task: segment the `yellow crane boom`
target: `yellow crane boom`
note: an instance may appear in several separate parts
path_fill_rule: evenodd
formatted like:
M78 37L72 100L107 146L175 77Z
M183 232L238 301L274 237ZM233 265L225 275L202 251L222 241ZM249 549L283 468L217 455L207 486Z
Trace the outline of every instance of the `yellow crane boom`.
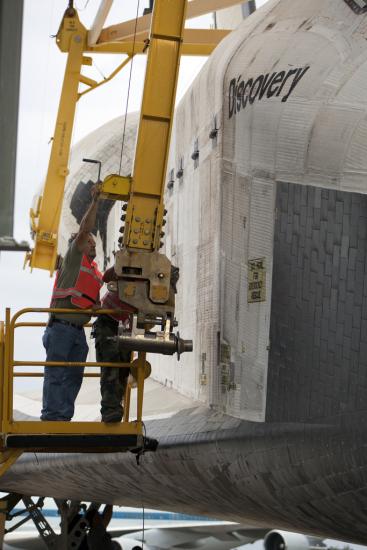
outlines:
M150 366L146 359L146 352L173 354L192 350L192 342L183 340L173 333L174 320L174 291L172 283L173 267L167 257L159 252L164 213L163 194L179 67L180 55L185 52L185 34L184 28L187 0L155 0L149 42L138 44L125 41L89 44L87 29L82 25L70 0L56 37L57 44L68 56L52 148L44 191L36 211L30 211L35 247L28 257L30 266L54 271L57 252L57 237L68 165L76 103L82 95L102 84L82 75L82 66L92 64L92 59L84 54L89 52L124 53L128 56L104 82L110 80L137 53L148 50L147 67L133 173L131 177L110 174L101 185L103 194L113 199L126 201L126 213L124 237L115 259L115 271L118 279L117 288L121 300L134 306L138 312L133 317L130 332L121 332L118 337L123 348L138 351L138 358L132 363L99 363L99 366L125 368L136 372L137 388L137 402L136 421L129 420L130 385L126 390L124 422L110 426L95 422L63 422L16 421L13 416L14 376L38 376L38 373L18 372L16 368L26 366L66 366L73 368L81 363L34 361L17 361L14 355L14 333L16 328L30 326L44 326L46 323L18 322L19 317L30 312L47 313L61 313L56 309L25 309L12 316L7 308L5 324L0 322L0 385L2 389L0 397L0 477L24 451L51 452L79 451L83 452L131 450L155 450L158 442L145 437L142 419L144 380L150 374ZM188 50L199 55L212 50L225 33L209 34L205 32L197 44L189 43ZM218 4L219 0L192 0L191 6L202 10ZM151 327L161 324L161 331L150 332ZM77 310L62 309L63 313L76 314ZM79 83L87 85L87 90L80 92ZM112 310L99 310L98 314L110 314ZM238 3L232 0L222 0L224 4ZM192 40L198 33L186 33ZM84 366L97 366L87 362Z
M138 194L147 183L143 165L147 165L147 159L153 159L149 167L162 181L157 184L157 177L149 181L150 190L158 196L163 194L163 183L170 132L168 123L156 120L154 126L164 137L162 143L155 138L151 140L153 124L146 124L149 116L171 118L174 102L174 93L176 86L180 54L187 55L209 55L217 45L229 32L225 30L184 29L185 16L178 26L175 11L180 14L181 1L157 0L154 6L154 29L162 29L162 37L158 39L155 30L151 37L150 47L147 49L147 31L151 15L146 15L137 19L143 22L144 34L134 42L131 33L125 41L122 29L114 39L111 29L102 30L97 43L90 43L89 31L83 26L71 0L65 12L56 37L57 47L68 55L48 169L42 196L35 209L31 209L30 214L34 248L26 257L30 267L49 270L52 275L56 265L58 232L66 179L69 173L68 166L73 126L77 101L84 95L110 80L131 60L134 55L152 51L161 59L168 79L160 85L161 62L158 67L148 61L143 107L148 111L142 117L135 163L135 176L133 182L134 199L127 213L131 230L135 230L132 209L136 210ZM104 53L125 54L125 58L110 76L99 83L81 74L83 66L93 64L91 53ZM192 14L208 12L212 9L238 3L238 0L192 0L189 4L189 10ZM139 239L139 248L151 249L151 239ZM129 192L128 184L121 183L120 195ZM116 181L110 178L110 187L106 186L106 192L110 189L116 190ZM130 232L127 237L129 246L136 246ZM153 92L159 88L160 97L155 99ZM163 211L161 207L156 218L159 222ZM80 91L80 84L86 85L87 89ZM154 238L155 247L158 243L158 233ZM159 150L150 155L153 147ZM149 204L156 202L151 196ZM151 112L153 108L157 113ZM143 245L148 240L149 244Z
M149 42L149 48L142 104L130 193L125 224L124 245L129 248L148 250L158 250L160 246L160 235L163 217L163 196L167 161L175 101L187 0L178 0L169 3L165 0L156 0Z

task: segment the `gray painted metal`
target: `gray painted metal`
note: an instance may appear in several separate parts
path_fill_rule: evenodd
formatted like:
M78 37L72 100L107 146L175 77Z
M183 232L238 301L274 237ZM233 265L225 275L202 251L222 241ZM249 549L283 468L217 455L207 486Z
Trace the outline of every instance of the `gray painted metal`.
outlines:
M19 92L22 34L23 0L0 0L0 174L1 190L0 213L0 236L11 236L13 232L15 188L16 164L17 136Z

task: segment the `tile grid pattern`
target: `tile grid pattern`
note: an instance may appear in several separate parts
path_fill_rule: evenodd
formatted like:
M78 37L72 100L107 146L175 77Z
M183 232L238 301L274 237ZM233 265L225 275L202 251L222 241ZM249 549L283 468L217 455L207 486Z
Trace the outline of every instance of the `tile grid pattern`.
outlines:
M277 218L275 224L274 261L271 324L271 348L269 362L267 405L267 421L293 421L325 418L366 408L367 380L367 283L365 275L367 266L366 246L367 228L367 197L363 195L285 183L279 183L277 191Z

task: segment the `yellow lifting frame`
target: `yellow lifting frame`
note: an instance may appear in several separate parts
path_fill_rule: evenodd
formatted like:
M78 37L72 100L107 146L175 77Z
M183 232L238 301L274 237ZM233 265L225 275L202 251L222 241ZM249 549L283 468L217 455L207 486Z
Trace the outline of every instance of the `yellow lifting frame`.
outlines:
M115 42L121 40L132 40L135 32L136 40L141 42L144 36L148 31L151 25L151 19L152 15L150 13L140 17L136 20L134 19L130 20L104 28L100 33L97 42L98 45L109 42ZM206 14L247 2L249 0L190 0L187 7L186 19L190 19L202 16ZM202 32L202 29L197 29L198 32Z
M146 354L141 352L133 363L91 362L78 363L64 362L30 361L15 361L14 356L14 333L16 328L23 327L42 327L47 323L33 322L18 322L19 317L28 313L61 313L76 314L80 310L72 309L40 308L28 308L20 310L11 317L10 310L7 307L5 323L0 321L0 379L1 389L0 416L2 443L0 443L0 476L14 463L24 450L19 448L6 448L6 436L18 434L33 436L37 434L48 435L59 435L63 434L73 437L93 435L134 435L143 438L144 433L142 417L143 409L144 382L150 371L147 367ZM71 368L81 366L127 368L134 367L136 379L137 397L136 420L130 421L130 405L132 384L128 383L124 400L124 415L123 422L107 424L100 422L32 421L15 421L13 417L13 379L17 376L43 376L43 374L31 372L25 372L17 373L14 369L21 366L47 366L51 367L64 366ZM109 314L113 310L84 311L92 315ZM95 373L85 373L84 377L100 375ZM93 448L88 450L84 452L92 452ZM47 450L52 452L52 448Z
M164 211L163 197L171 131L184 29L187 0L175 0L175 2L164 0L155 0L153 13L143 97L137 140L130 195L126 215L124 237L124 245L128 248L149 251L158 250L160 246L161 233Z
M166 101L167 94L171 94L171 99L167 99L167 108L158 107L159 112L169 113L167 118L171 118L175 95L179 58L180 54L185 55L209 55L228 32L223 30L211 30L183 29L184 19L183 0L178 0L167 4L167 0L157 0L155 23L150 48L147 48L147 42L142 38L135 42L113 41L88 46L88 32L79 20L76 10L70 7L66 10L56 38L57 46L68 55L48 169L42 198L35 209L30 211L31 224L35 242L34 248L26 257L31 269L36 268L49 270L52 276L56 266L58 233L66 178L69 172L68 167L73 126L77 101L86 94L109 81L137 54L141 54L154 49L153 59L160 55L158 75L163 68L169 80L164 83L162 100ZM92 59L83 55L87 53L106 53L123 54L128 57L104 80L97 82L81 74L83 65L92 65ZM135 195L131 208L135 210L137 194L141 192L141 179L146 175L139 173L138 165L145 154L150 136L142 137L153 125L147 124L147 113L140 120L145 123L140 135L140 145L137 152ZM143 164L147 165L147 158L154 161L154 172L160 174L163 183L167 159L162 148L168 147L170 131L170 123L162 122L160 130L166 136L158 152L161 159L157 162L148 145L149 157L143 159ZM150 65L148 85L144 94L143 107L158 101L152 97L155 90L152 74L154 63L147 61ZM146 245L139 241L138 248L152 250L152 239L156 248L159 241L159 230ZM142 211L153 211L156 200L151 195L147 205L140 200ZM148 194L155 193L163 194L162 184L150 183ZM162 203L159 210L156 224L160 224L162 213ZM79 91L80 83L86 85L87 89ZM115 196L116 201L121 199L121 193ZM130 243L135 249L137 244ZM173 13L171 4L175 5ZM175 23L178 16L179 24Z
M66 10L57 38L58 44L68 48L69 53L66 66L64 80L51 152L43 195L37 212L30 211L35 241L35 247L28 257L31 268L37 267L43 269L49 269L52 275L56 264L57 250L57 236L63 200L65 181L69 172L68 167L70 149L81 70L87 35L87 31L80 22L75 10Z

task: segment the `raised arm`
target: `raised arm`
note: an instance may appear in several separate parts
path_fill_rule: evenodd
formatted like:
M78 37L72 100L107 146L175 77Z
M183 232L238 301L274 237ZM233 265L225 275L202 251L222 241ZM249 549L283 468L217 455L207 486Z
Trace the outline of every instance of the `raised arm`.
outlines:
M76 237L76 245L80 251L84 251L86 245L88 241L89 235L93 229L95 224L97 211L98 207L98 202L100 195L100 190L97 184L93 186L91 191L92 195L92 201L82 220L80 224L79 230Z

